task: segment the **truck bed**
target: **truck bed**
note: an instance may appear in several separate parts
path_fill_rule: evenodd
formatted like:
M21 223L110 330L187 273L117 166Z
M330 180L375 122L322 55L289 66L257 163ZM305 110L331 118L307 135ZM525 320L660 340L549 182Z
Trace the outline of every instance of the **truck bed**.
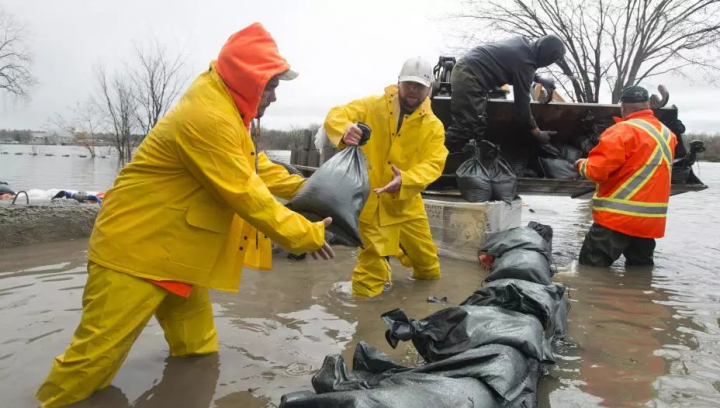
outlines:
M538 178L518 178L517 193L521 195L567 196L575 198L589 198L595 189L595 185L591 181L585 180L562 180ZM688 192L695 192L707 189L707 186L701 183L695 184L673 184L671 188L671 195L676 195ZM423 191L423 194L427 196L446 197L459 197L461 193L456 189L450 188L448 189L436 189ZM316 171L316 167L297 165L293 165L304 174L308 176ZM442 178L450 177L454 176L443 175L437 184L444 184Z

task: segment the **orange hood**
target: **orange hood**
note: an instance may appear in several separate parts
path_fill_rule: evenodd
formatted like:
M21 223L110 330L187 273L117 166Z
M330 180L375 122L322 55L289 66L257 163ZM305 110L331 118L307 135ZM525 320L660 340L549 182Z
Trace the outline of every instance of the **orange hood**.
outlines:
M256 116L258 107L265 87L271 78L288 70L290 67L286 60L280 55L274 40L260 23L255 23L232 35L221 49L215 67L218 74L223 81L234 101L246 127L250 127L250 121Z

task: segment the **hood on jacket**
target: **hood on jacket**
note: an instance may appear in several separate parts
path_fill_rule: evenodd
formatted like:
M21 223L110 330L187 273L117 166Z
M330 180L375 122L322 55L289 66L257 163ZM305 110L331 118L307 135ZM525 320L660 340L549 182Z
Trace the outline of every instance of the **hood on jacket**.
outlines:
M565 53L565 47L561 39L555 35L545 35L547 36L540 37L532 46L534 53L537 67L546 67L558 61L564 57Z
M223 81L234 101L246 127L249 127L251 121L257 114L258 106L267 83L273 77L289 70L291 65L280 55L275 41L260 23L255 23L232 35L221 49L215 67L218 74Z

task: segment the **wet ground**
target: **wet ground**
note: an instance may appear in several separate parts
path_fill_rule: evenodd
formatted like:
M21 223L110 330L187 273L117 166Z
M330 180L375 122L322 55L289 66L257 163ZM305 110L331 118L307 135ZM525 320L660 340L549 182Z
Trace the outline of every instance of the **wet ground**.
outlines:
M659 242L654 269L626 269L620 261L611 269L579 268L574 261L591 218L587 202L561 198L525 197L523 224L533 219L555 227L554 254L559 272L555 279L569 286L571 299L569 338L557 348L557 363L550 376L540 380L540 407L607 407L630 406L673 407L720 407L720 285L717 265L720 260L720 216L716 210L720 197L720 165L702 164L700 176L712 189L671 198L667 237ZM419 359L406 343L393 350L386 344L380 313L402 306L410 317L421 318L444 306L426 302L428 296L447 297L453 305L463 300L481 281L485 273L474 264L442 259L443 279L432 282L409 281L406 268L394 263L394 290L377 299L358 301L349 298L349 280L353 262L353 251L339 248L335 262L291 261L277 257L273 272L245 271L239 294L214 292L213 299L221 349L218 355L192 359L169 359L160 326L154 321L145 329L111 387L96 393L80 407L273 407L284 393L310 388L310 378L328 353L343 353L348 360L357 341L366 340L407 365ZM33 393L49 369L53 357L62 352L79 320L82 290L85 279L85 241L28 246L0 252L0 407L34 407Z

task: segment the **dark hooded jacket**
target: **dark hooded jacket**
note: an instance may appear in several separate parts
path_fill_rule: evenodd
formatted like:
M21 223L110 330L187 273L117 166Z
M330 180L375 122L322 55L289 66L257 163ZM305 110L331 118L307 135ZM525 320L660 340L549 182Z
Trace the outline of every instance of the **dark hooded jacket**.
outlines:
M531 129L536 127L530 108L530 87L535 78L537 68L548 66L562 58L565 53L565 47L559 37L552 35L547 35L532 43L523 37L514 37L495 43L479 46L471 50L461 58L461 62L467 65L477 77L479 83L486 91L507 84L512 85L514 90L514 98L517 109L522 121Z

